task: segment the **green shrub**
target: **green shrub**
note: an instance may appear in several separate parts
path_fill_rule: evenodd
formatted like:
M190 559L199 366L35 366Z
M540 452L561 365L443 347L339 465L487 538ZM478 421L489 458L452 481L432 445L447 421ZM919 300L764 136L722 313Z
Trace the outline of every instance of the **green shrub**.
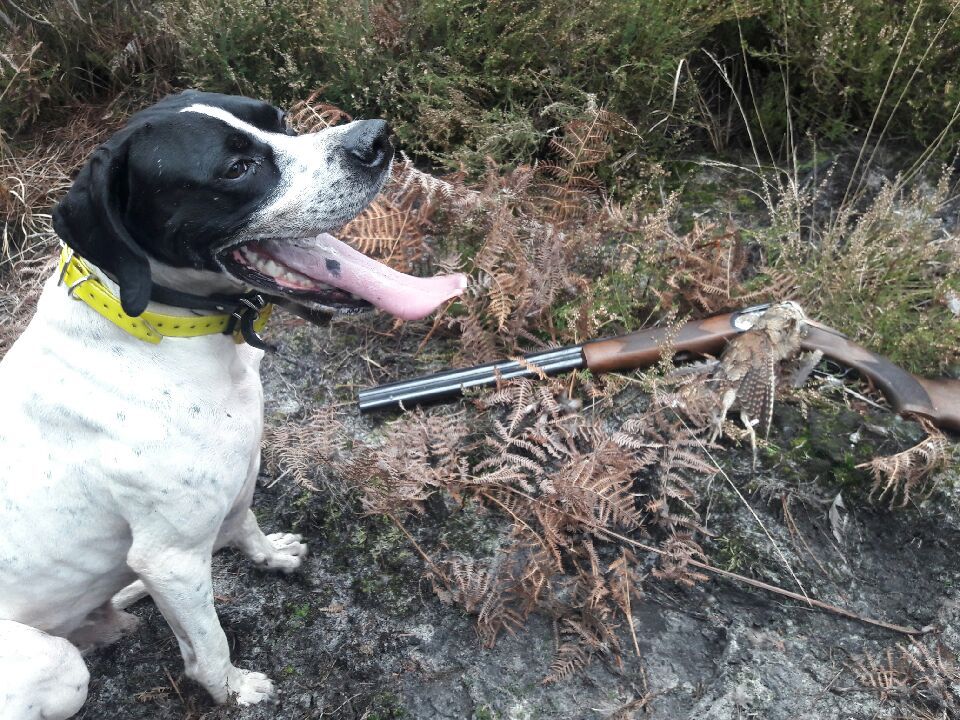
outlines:
M718 150L747 143L746 123L758 141L765 133L775 157L784 158L783 136L790 125L796 136L808 129L837 141L869 126L878 108L873 137L889 122L886 135L927 145L948 127L945 147L960 136L951 123L960 98L960 18L948 18L952 2L935 0L918 5L862 0L540 0L189 0L157 3L146 0L24 0L0 19L11 30L0 42L0 126L9 134L74 103L111 98L122 90L134 99L185 86L257 95L285 105L321 88L326 99L359 116L388 116L409 152L450 167L462 162L477 171L486 155L511 164L540 158L556 121L543 111L557 103L583 107L586 94L634 123L643 139L642 153L673 157L684 143Z
M788 202L773 215L780 220L759 235L767 250L772 268L789 273L796 281L796 296L812 316L835 327L863 345L915 373L935 376L960 364L960 323L950 307L950 299L960 296L960 246L954 236L946 232L936 214L950 196L955 177L947 168L934 188L923 182L905 188L901 180L885 184L863 211L856 211L848 202L828 224L816 229L795 224L796 207ZM803 202L817 202L813 195Z
M7 25L6 34L0 33L0 131L13 134L41 118L56 122L62 121L64 110L80 101L105 103L126 92L152 94L162 90L175 71L177 46L173 37L161 31L162 18L150 0L123 0L117 3L91 0L44 2L40 0L27 0L0 8L0 29Z
M748 57L762 65L758 93L762 116L772 137L781 136L785 128L787 97L797 129L813 128L833 139L845 138L851 130L869 127L877 111L876 133L890 120L888 134L926 144L950 123L960 103L960 89L956 80L960 56L960 16L954 13L956 3L944 0L922 3L877 2L873 0L788 0L777 4L782 10L766 11L751 22L752 36L746 38Z

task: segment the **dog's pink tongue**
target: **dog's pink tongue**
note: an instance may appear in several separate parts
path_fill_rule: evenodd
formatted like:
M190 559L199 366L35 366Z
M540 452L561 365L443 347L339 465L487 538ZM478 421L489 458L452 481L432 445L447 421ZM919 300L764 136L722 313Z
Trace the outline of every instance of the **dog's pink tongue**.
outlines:
M314 238L291 241L266 241L261 245L275 260L311 278L359 296L373 305L402 319L415 320L425 317L445 301L461 294L467 285L467 278L463 273L422 278L403 274L361 253L329 234L323 233Z

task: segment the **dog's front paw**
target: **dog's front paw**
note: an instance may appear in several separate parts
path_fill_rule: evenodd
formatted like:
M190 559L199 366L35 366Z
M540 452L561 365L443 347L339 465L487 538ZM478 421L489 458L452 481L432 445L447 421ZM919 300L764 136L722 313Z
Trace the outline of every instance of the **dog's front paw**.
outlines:
M240 706L252 705L274 697L274 684L265 674L232 667L228 677L228 691Z
M276 533L265 536L272 549L272 552L262 553L257 553L252 559L257 566L266 569L290 573L301 566L302 559L307 553L307 545L301 542L302 536L298 534L282 533Z

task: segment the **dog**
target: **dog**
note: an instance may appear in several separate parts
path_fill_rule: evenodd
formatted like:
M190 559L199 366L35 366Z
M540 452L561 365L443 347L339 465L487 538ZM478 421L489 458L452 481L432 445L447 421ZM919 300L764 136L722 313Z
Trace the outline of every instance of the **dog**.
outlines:
M94 152L54 211L54 227L64 245L59 268L44 286L33 320L0 363L0 698L0 720L56 720L74 715L85 701L89 676L80 651L115 639L134 624L110 599L139 585L153 598L177 638L187 673L218 702L259 703L275 694L267 675L233 666L213 602L211 555L232 545L265 570L292 572L308 552L299 534L264 534L250 508L258 471L264 406L259 367L265 345L258 336L273 301L313 312L360 312L376 306L403 318L423 317L467 285L461 274L419 279L401 275L364 256L328 234L359 214L377 196L390 174L393 155L390 127L382 120L358 121L298 136L277 107L249 98L186 90L141 111Z

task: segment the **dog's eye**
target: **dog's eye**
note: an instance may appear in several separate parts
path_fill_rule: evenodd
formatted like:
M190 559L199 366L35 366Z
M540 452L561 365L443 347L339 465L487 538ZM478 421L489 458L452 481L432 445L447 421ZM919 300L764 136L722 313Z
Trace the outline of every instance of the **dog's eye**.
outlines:
M253 164L251 161L242 159L240 160L236 160L227 170L223 176L227 179L236 179L242 177L250 168Z

